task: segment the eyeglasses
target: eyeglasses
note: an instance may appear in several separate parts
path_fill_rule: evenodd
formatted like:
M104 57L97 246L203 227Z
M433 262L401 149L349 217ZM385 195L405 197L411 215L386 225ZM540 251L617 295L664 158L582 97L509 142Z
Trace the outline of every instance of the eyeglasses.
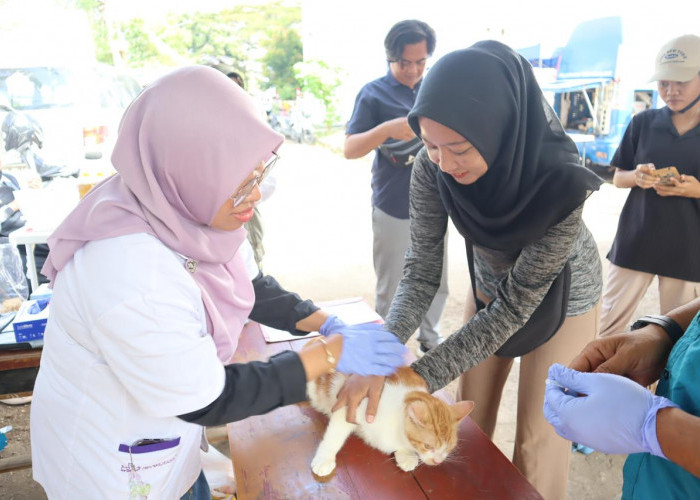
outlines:
M272 158L267 161L263 168L262 172L249 181L238 190L235 194L230 197L233 201L233 206L236 207L239 205L249 196L256 186L259 186L268 174L279 158L279 157L274 151Z
M389 59L388 62L391 63L398 63L401 70L405 70L409 68L414 65L415 65L417 69L421 69L425 67L427 61L426 57L417 61L412 61L400 58L401 59Z

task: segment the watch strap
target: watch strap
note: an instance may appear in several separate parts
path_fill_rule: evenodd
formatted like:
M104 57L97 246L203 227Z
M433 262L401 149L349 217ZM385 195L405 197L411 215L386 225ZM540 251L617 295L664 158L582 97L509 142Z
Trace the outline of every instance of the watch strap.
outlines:
M630 331L636 330L648 325L649 324L654 324L662 327L674 344L683 336L684 332L680 325L670 317L661 315L647 315L640 318L632 324Z

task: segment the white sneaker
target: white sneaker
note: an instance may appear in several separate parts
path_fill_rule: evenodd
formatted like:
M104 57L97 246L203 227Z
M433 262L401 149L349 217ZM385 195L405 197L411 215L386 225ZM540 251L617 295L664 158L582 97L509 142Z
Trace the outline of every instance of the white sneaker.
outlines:
M416 350L416 354L417 358L420 358L428 352L431 348L427 346L423 343L419 343L418 349ZM444 342L444 337L439 337L436 345L439 345Z
M31 403L32 399L31 395L28 396L11 398L1 399L0 403L13 406L22 405L26 404Z

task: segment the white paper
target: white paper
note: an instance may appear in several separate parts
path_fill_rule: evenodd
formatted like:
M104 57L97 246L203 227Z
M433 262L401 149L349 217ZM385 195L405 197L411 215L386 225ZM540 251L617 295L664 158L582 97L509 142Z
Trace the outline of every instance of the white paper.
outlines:
M293 335L286 331L280 330L266 326L261 324L260 327L266 342L270 343L303 339L315 337L321 335L317 332L310 332L305 335Z
M329 314L335 314L340 319L348 325L361 324L382 321L382 319L360 296L355 298L343 299L334 301L317 303L316 305ZM268 327L264 325L260 325L265 340L270 343L316 337L320 335L318 332L311 332L302 336L293 335L288 332Z

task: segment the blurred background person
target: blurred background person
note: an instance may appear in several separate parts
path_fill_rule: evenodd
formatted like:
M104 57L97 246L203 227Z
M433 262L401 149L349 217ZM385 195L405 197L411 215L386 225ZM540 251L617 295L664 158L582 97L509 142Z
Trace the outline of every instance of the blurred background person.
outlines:
M661 315L700 296L700 260L696 259L700 245L700 140L700 36L685 35L669 40L656 55L655 72L650 80L657 81L659 96L666 104L664 108L646 110L633 117L611 162L616 168L613 180L614 186L631 189L619 219L617 232L608 257L610 263L603 300L600 336L625 331L635 310L656 275L659 286L659 307ZM653 173L654 169L675 166L681 176L663 184Z
M403 273L404 258L409 244L409 186L413 162L422 145L409 126L406 117L415 102L428 59L434 52L436 41L434 30L427 23L417 20L404 20L393 25L384 41L388 70L386 75L366 84L357 95L352 115L346 126L345 157L350 159L359 158L374 150L376 151L372 169L372 194L373 261L377 280L375 294L375 309L383 318L387 316L391 302ZM445 306L448 293L445 259L440 287L418 330L419 356L441 343L443 339L439 333L439 321Z

